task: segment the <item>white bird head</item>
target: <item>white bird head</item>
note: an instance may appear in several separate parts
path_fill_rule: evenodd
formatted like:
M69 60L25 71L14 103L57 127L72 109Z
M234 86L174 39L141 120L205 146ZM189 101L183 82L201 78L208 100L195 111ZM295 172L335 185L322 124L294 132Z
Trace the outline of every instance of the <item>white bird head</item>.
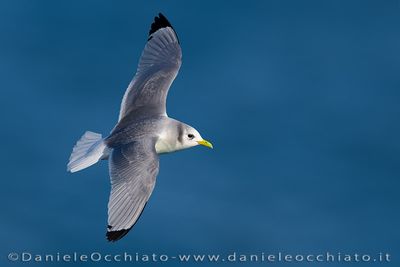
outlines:
M178 136L178 140L180 144L181 142L182 148L188 148L193 147L198 145L202 145L207 147L209 148L213 148L213 145L208 141L202 138L200 134L194 127L185 124L181 124L184 126L179 130Z

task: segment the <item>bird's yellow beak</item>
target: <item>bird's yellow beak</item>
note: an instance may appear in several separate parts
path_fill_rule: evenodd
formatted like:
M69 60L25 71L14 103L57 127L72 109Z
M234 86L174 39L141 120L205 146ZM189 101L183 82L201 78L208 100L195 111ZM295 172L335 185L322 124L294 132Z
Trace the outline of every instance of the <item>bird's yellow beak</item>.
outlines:
M202 139L204 140L198 141L196 142L199 144L205 146L212 149L213 147L213 146L209 141Z

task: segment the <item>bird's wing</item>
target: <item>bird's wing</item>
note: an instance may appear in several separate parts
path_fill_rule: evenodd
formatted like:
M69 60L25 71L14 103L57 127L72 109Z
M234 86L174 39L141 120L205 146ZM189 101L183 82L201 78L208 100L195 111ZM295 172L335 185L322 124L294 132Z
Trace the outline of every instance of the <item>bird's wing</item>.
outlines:
M111 191L108 206L108 219L107 240L114 241L118 240L128 233L140 216L152 192L154 187L159 168L159 161L158 156L155 150L155 140L141 140L114 148L109 159L109 171L111 182Z
M162 115L166 114L166 99L169 88L176 76L181 65L181 60L182 54L178 38L174 30L168 20L160 13L157 18L156 16L149 32L149 37L141 56L136 74L125 92L121 105L119 117L119 121L131 112L137 112L143 114L143 108L147 115Z

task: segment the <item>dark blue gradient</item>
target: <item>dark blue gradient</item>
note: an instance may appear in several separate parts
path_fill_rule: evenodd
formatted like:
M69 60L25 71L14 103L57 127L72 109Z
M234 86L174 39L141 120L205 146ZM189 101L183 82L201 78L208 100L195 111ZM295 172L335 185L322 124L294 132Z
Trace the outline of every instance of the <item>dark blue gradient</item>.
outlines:
M0 188L1 222L1 266L20 266L7 260L8 252L57 253L88 253L95 251L106 253L152 253L173 255L180 253L259 253L318 253L328 251L335 253L391 253L392 262L384 266L398 266L400 254L400 193L400 1L167 1L93 1L7 0L0 2L0 48L1 184ZM73 145L86 129L107 134L115 124L123 94L134 73L153 18L159 12L163 12L178 32L183 52L183 65L168 97L168 115L194 126L214 144L214 151L200 147L162 157L156 188L140 220L129 234L118 243L108 243L105 238L109 188L108 167L106 161L74 174L66 173L66 165ZM193 266L169 261L161 266ZM246 262L237 266L248 266L269 264ZM115 266L133 266L139 263L120 263ZM298 266L311 266L305 263L291 264ZM382 266L378 262L367 266ZM85 263L96 267L102 264Z

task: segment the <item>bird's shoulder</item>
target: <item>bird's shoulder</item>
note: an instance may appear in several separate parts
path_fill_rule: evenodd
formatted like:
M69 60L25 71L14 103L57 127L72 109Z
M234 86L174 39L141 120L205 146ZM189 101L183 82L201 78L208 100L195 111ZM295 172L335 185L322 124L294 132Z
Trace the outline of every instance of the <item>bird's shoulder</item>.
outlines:
M169 117L162 115L153 115L155 116L139 117L131 117L127 116L117 123L117 124L113 129L108 137L106 137L105 141L108 146L111 147L117 146L122 144L126 144L136 140L143 139L151 139L158 136L161 131L171 123Z

